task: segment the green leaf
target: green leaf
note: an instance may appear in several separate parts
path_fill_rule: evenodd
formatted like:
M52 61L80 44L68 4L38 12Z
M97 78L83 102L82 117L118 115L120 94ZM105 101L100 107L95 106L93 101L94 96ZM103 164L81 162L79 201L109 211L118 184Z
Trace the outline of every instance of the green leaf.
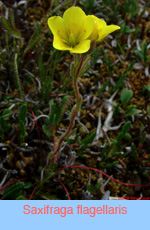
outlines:
M17 30L19 29L17 29L12 25L11 25L7 19L2 15L1 17L2 21L1 19L4 28L10 35L16 38L17 38L21 39L22 37L20 31Z
M33 186L34 185L30 182L29 182L25 184L24 183L24 188L27 189Z
M0 135L3 139L5 135L5 133L7 133L11 126L11 124L10 124L4 120L4 119L1 115L0 120L0 132L1 130Z
M129 121L125 123L122 128L121 131L122 132L125 134L129 129L131 125L131 122Z
M128 106L126 111L125 112L125 117L126 117L138 114L139 112L140 114L140 110L136 109L134 105L130 105L132 106Z
M117 144L117 140L112 138L110 138L111 143L113 144Z
M124 84L124 81L126 77L126 74L125 73L123 74L122 75L117 82L114 88L113 87L113 91L115 91L119 88Z
M132 70L135 63L135 61L132 61L126 70L125 73L127 73Z
M50 138L51 134L51 132L50 131L46 125L43 125L42 127L45 134Z
M132 29L129 27L124 23L121 25L121 32L122 34L127 33L131 33L135 31L135 29Z
M125 123L122 128L117 137L117 138L118 143L122 142L121 141L125 136L129 129L131 125L131 122L129 121Z
M106 165L105 167L108 168L110 168L114 166L119 163L119 161L115 161L111 163Z
M55 125L56 117L56 110L57 108L55 103L53 99L49 101L49 105L51 105L51 111L49 115L49 122L51 126L54 126Z
M22 138L25 134L25 125L24 121L19 121L19 126L20 136L22 136Z
M24 187L24 183L22 182L16 182L16 183L8 187L6 191L4 193L3 198L6 199L15 199L21 195L22 193L22 191Z
M18 60L18 55L16 52L14 60L14 76L17 88L18 88L19 94L21 99L23 99L23 93L22 86L19 75L18 68L18 63L17 58Z
M127 104L129 102L133 95L133 91L131 90L129 90L126 88L122 90L121 93L120 97L122 104Z
M141 50L137 50L135 51L134 51L136 55L141 59L139 60L144 60L144 55L142 51Z
M99 191L100 188L102 184L99 182L97 182L95 186L95 191Z
M2 114L2 116L4 120L8 120L12 113L12 111L8 109L5 109Z
M55 121L55 125L58 125L60 122L62 118L62 105L59 105L57 109L57 112Z
M87 135L84 139L80 141L79 145L80 145L79 153L80 153L86 149L90 143L92 143L95 137L95 131L93 131L88 135Z
M19 121L19 122L22 121L25 123L25 121L27 110L27 104L23 104L20 108L18 115Z
M127 132L124 136L124 139L129 140L131 140L132 136L128 133Z

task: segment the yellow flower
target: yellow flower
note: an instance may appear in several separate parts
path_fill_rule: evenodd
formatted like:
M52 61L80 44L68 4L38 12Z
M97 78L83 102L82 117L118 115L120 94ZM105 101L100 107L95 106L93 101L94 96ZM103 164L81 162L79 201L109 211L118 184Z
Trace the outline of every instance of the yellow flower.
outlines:
M107 35L120 28L119 26L113 25L107 26L106 22L92 15L87 16L82 10L81 8L77 7L71 7L64 12L63 17L58 16L50 17L48 20L48 24L54 36L53 47L59 50L67 50L73 53L83 53L87 52L90 48L91 41L100 41L107 36Z
M119 29L120 29L120 27L116 25L107 25L105 21L96 17L97 16L92 15L91 16L94 20L94 28L92 33L89 37L88 39L92 40L90 41L96 40L98 42L105 38L107 35Z
M78 7L71 7L65 11L62 18L58 16L55 16L48 19L48 24L54 36L53 47L59 50L68 50L73 53L84 53L88 51L90 47L90 39L86 39L90 36L94 28L94 22L93 18L90 17L92 16L86 16L86 14Z

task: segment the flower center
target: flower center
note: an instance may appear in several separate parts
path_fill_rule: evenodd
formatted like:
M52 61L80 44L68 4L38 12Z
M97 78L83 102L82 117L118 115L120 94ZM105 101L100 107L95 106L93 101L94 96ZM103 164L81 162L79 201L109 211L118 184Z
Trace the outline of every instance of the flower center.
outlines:
M71 30L68 34L68 41L69 45L73 47L78 43L75 35Z

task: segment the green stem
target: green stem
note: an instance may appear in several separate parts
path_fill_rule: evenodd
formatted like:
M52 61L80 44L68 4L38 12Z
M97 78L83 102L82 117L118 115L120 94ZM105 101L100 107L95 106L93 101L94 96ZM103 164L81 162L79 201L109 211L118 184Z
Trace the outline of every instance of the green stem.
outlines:
M74 65L77 69L75 69L73 78L73 82L75 91L76 101L76 108L73 113L71 118L69 126L66 132L59 140L56 150L54 152L54 163L57 163L59 155L59 152L62 144L66 137L68 136L72 129L74 124L74 122L78 112L78 108L77 107L79 95L78 82L78 77L84 60L84 57L82 57L80 63L79 62L79 66L76 67L78 59L78 58L76 55L74 59L75 62Z
M84 60L84 56L82 56L79 66L77 70L77 73L75 77L78 78L80 73L80 71L82 67Z
M74 77L73 81L74 85L75 92L76 98L76 105L79 97L78 81L77 78Z
M73 127L75 118L77 114L77 110L76 109L73 115L72 120L70 122L68 129L61 139L59 141L58 146L54 153L54 163L57 163L59 155L59 151L64 140L66 136L68 136L71 131Z

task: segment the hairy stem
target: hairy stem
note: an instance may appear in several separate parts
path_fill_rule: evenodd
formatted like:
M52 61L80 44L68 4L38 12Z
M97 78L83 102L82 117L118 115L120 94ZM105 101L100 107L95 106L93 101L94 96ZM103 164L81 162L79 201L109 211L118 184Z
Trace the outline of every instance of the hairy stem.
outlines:
M59 140L56 150L54 152L54 163L57 163L59 155L59 152L62 144L65 139L69 134L72 130L76 116L77 116L78 110L77 106L79 95L78 82L78 78L82 65L84 61L84 57L82 57L80 63L79 62L79 66L75 67L78 68L74 71L73 82L75 91L76 101L76 108L73 113L71 118L69 126L66 132ZM75 63L74 65L76 66L77 59L77 55L75 58Z

